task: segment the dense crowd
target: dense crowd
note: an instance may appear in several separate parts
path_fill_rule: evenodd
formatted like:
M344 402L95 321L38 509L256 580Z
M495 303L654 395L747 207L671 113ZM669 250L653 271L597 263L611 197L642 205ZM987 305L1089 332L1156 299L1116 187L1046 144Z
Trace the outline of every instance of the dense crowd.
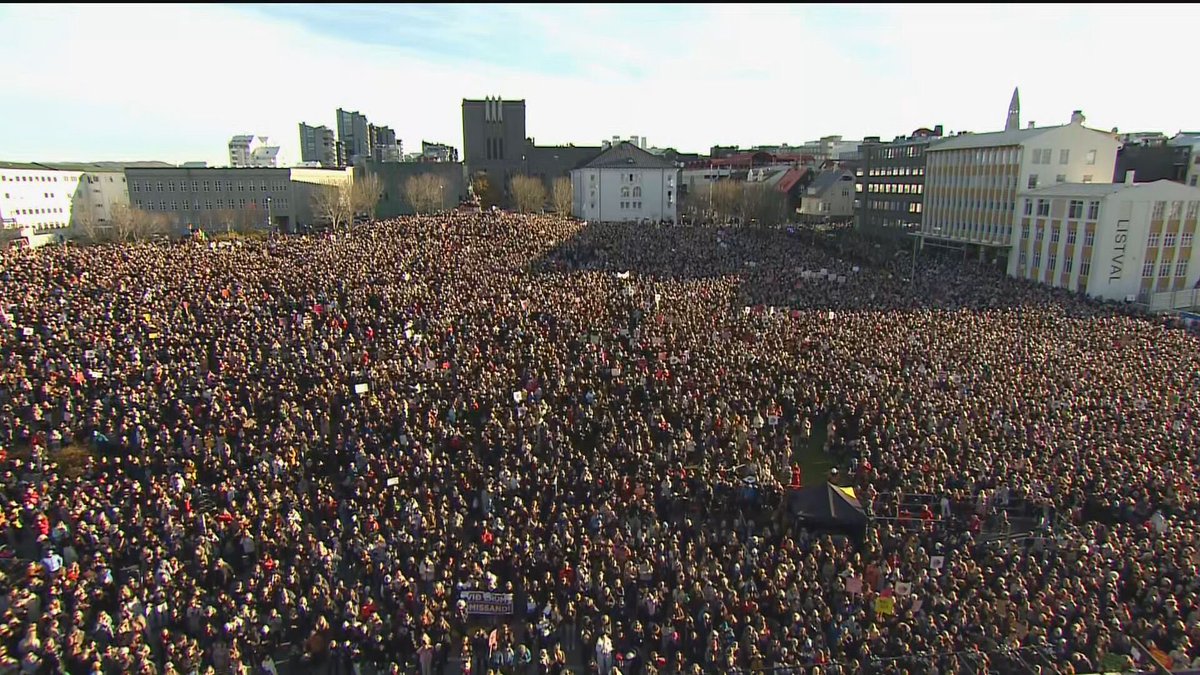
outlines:
M1079 297L1004 278L985 263L925 255L911 274L911 258L850 238L832 247L780 231L577 223L547 216L457 214L374 222L344 233L228 242L145 243L5 252L0 260L0 522L7 565L0 590L0 673L274 673L287 661L297 672L562 673L574 661L598 673L729 673L748 668L794 673L1084 672L1148 664L1151 650L1181 667L1200 667L1200 538L1197 485L1200 444L1200 345L1196 337ZM829 454L874 519L862 537L841 537L806 527L790 515L785 495L797 483L822 483L827 476L800 475L795 463L815 445ZM982 531L1018 502L1041 511L1040 535L1020 545L989 542ZM513 615L490 618L468 614L463 589L513 593ZM924 495L930 505L912 519L894 507L907 495ZM759 479L752 500L739 487L747 470ZM63 462L82 448L88 457L68 472Z

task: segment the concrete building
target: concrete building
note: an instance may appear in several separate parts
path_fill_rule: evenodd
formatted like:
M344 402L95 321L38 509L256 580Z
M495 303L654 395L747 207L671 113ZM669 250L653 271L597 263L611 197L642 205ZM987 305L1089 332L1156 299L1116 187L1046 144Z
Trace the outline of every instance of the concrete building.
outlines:
M234 168L267 168L276 167L278 163L279 147L267 145L268 138L250 135L235 135L229 142L229 148L230 166Z
M1168 141L1169 145L1180 148L1187 148L1189 153L1189 164L1184 180L1187 185L1195 187L1200 181L1200 132L1180 132Z
M619 136L614 135L610 139L602 141L600 147L602 150L606 150L623 142L629 142L640 149L647 150L648 142L646 136L630 136L629 139L623 139Z
M1067 125L980 134L962 134L933 143L927 149L924 203L920 233L921 240L936 239L977 248L982 259L986 251L1007 256L1013 237L1018 192L1061 183L1109 183L1115 165L1118 142L1112 134L1083 127L1083 114L1076 111Z
M854 216L855 182L854 172L836 169L823 171L817 175L803 192L797 213L805 220L846 220Z
M1200 263L1192 254L1200 209L1200 189L1165 180L1148 183L1134 183L1131 174L1125 182L1104 184L1063 183L1021 193L1021 215L1011 244L1016 254L1009 257L1008 274L1106 299L1138 301L1156 311L1200 306Z
M529 139L525 149L525 164L522 171L527 175L541 179L546 187L548 194L552 194L553 184L556 179L569 176L572 170L598 156L603 150L597 146L540 146L534 145L533 139Z
M943 137L942 125L937 125L932 129L920 128L907 137L898 137L889 143L881 143L878 138L866 138L860 148L861 166L856 169L855 200L856 226L865 230L906 232L920 226L923 212L926 160L925 152L929 144Z
M371 159L376 162L400 162L403 155L402 144L397 138L395 131L386 126L379 126L371 124L368 128L368 137Z
M360 158L366 159L370 157L370 135L369 124L366 116L356 111L349 111L339 108L336 112L336 123L338 138L343 147L344 164L354 164Z
M338 166L338 160L337 143L334 132L326 126L309 126L301 121L299 128L301 151L301 159L303 163L317 162L320 166L330 168Z
M377 209L377 217L386 218L414 214L407 195L406 184L411 178L421 175L432 175L437 177L442 188L443 202L446 209L452 209L467 199L467 184L464 165L458 162L365 162L355 169L365 175L378 175L384 190Z
M86 189L86 180L80 181L85 175L80 171L60 171L44 165L33 163L0 162L0 229L23 231L36 234L49 233L66 233L71 225L72 210L76 193Z
M1119 148L1112 182L1121 182L1130 172L1134 173L1137 182L1154 182L1160 180L1169 180L1186 184L1191 156L1191 147L1186 145L1169 145L1165 143L1147 142L1145 143L1127 143Z
M487 174L491 182L507 194L512 176L524 174L524 156L526 141L526 112L524 100L508 101L490 97L483 100L463 100L462 104L464 145L463 158L470 175Z
M584 220L607 222L678 222L678 188L680 171L669 162L627 142L623 142L602 152L590 161L570 173L573 187L573 216Z
M128 168L126 172L131 206L151 212L167 214L176 232L182 234L192 227L208 230L266 228L270 226L286 232L295 231L298 225L311 225L314 220L311 207L311 185L331 185L353 178L350 170L268 168L220 168L198 169L170 168Z
M457 149L446 144L423 141L420 156L421 161L440 162L459 162L459 153Z
M858 148L862 141L845 140L839 135L830 135L794 148L794 154L811 156L818 165L824 162L835 161L854 160L858 158Z

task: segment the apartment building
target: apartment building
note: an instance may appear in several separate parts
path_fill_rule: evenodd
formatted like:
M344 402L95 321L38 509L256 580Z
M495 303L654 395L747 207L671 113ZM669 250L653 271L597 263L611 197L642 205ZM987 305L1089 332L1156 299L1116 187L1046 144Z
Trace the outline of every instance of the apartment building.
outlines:
M337 141L333 130L325 126L311 126L301 122L299 128L301 151L301 160L305 163L315 163L320 166L328 168L339 166Z
M943 134L942 125L937 125L932 129L920 128L907 137L898 137L890 143L882 143L877 137L865 139L859 149L862 163L856 170L856 183L855 214L857 227L870 230L906 232L918 227L922 221L926 164L926 150L931 143L941 138Z
M1200 278L1200 263L1192 255L1200 210L1200 189L1165 180L1135 184L1131 173L1123 183L1098 184L1064 183L1022 192L1019 220L1008 265L1008 274L1101 298L1142 302L1156 310L1196 306L1199 299L1196 288Z
M987 252L1007 256L1014 239L1018 192L1066 183L1111 183L1119 142L1112 134L1083 127L1084 116L1077 110L1067 125L990 133L962 134L931 144L927 149L923 218L919 232L923 242L928 239L948 241L977 250L982 260Z

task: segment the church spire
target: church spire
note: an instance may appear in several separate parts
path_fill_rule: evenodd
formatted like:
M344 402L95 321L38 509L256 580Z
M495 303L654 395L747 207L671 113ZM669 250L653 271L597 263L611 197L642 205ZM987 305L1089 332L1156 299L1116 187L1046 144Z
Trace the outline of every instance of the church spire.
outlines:
M1019 88L1015 87L1013 93L1011 101L1009 105L1005 127L1005 131L1014 131L1020 129L1020 111Z

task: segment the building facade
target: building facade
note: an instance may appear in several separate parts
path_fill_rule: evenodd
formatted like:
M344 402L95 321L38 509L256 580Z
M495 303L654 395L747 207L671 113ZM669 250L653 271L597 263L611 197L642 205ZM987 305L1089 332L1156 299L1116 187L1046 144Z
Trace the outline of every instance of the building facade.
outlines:
M270 226L291 232L297 223L311 224L311 209L306 200L296 198L289 168L218 168L196 169L172 168L128 168L126 172L130 203L135 208L168 216L176 233L181 234L194 227L207 230L267 228L269 216Z
M919 233L922 239L938 239L977 248L982 258L986 250L1007 255L1014 233L1018 192L1063 183L1109 183L1115 165L1118 143L1112 134L1083 127L1084 117L1077 111L1068 125L981 134L962 134L930 144L927 149L923 212Z
M464 149L463 158L469 174L486 173L493 184L499 186L507 194L512 176L525 174L526 120L526 106L524 100L508 101L497 98L487 98L483 100L472 100L464 99L462 104Z
M570 174L573 188L573 216L584 220L607 222L640 222L644 221L676 223L678 219L678 190L680 171L673 164L626 141L606 150Z
M87 184L82 172L56 170L47 166L33 163L13 163L5 162L0 165L0 229L31 231L37 233L64 232L71 226L72 210L78 193L85 190Z
M1186 184L1191 156L1191 147L1184 145L1175 146L1162 143L1126 143L1118 151L1112 182L1122 182L1130 172L1134 172L1135 182L1154 182L1160 180L1169 180Z
M368 137L371 159L376 162L400 162L403 155L402 145L398 139L394 130L386 126L378 126L371 124L368 128Z
M1200 189L1165 180L1148 183L1133 183L1130 175L1128 182L1105 184L1064 183L1022 193L1020 217L1008 263L1008 274L1110 300L1127 300L1146 303L1156 310L1195 306L1198 300L1196 286L1200 279L1200 262L1192 256L1200 211Z
M268 145L268 138L251 135L237 135L232 137L228 145L231 168L266 168L277 167L280 147Z
M457 149L446 144L422 141L421 156L420 154L421 161L436 162L459 162L459 153Z
M326 126L310 126L302 122L299 127L302 162L309 163L315 162L323 167L331 168L339 165L338 160L337 143L334 132Z
M431 175L437 178L441 189L444 208L451 209L467 199L467 183L463 164L456 162L368 162L355 169L365 175L374 175L379 177L383 190L377 210L377 217L388 218L404 215L410 215L415 212L409 201L407 191L407 182L416 176Z
M856 169L855 206L856 226L864 230L905 232L920 226L923 210L926 163L925 152L930 143L942 138L942 126L938 125L931 129L924 128L914 131L909 137L898 137L890 143L881 143L878 138L866 138L860 148L861 166Z
M802 193L797 213L805 219L848 219L854 216L855 184L854 173L848 170L835 169L820 172Z
M344 164L353 164L360 158L366 159L370 157L370 137L369 124L366 116L356 111L349 111L339 108L336 112L336 123L338 139L342 146Z
M1189 159L1188 166L1184 181L1187 185L1195 187L1200 183L1200 132L1181 132L1167 142L1172 147L1187 149Z

